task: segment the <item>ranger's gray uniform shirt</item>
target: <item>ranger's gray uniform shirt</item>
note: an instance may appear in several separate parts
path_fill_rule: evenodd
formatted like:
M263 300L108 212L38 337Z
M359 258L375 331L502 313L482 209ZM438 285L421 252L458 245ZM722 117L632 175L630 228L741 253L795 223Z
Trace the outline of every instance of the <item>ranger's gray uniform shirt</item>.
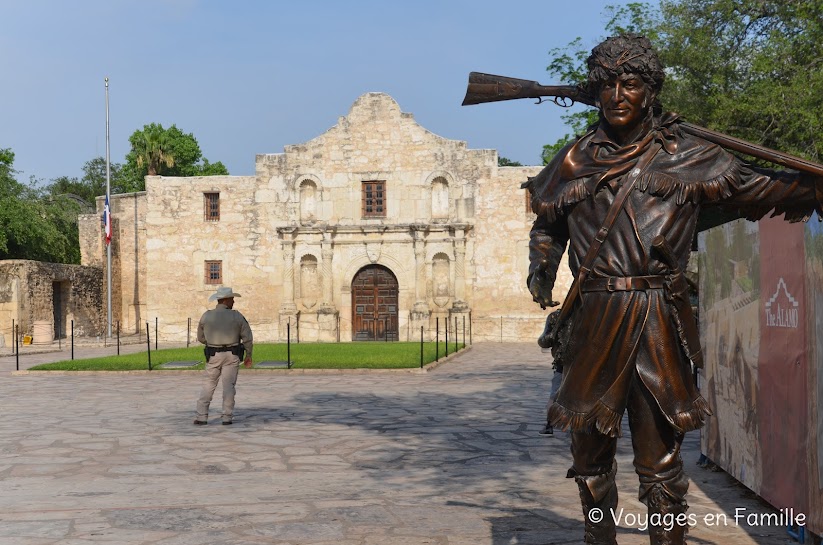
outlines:
M231 346L243 342L247 359L252 357L253 342L252 331L246 319L240 312L228 308L222 304L218 304L215 309L208 310L202 316L198 325L197 338L199 342L208 346L217 347Z

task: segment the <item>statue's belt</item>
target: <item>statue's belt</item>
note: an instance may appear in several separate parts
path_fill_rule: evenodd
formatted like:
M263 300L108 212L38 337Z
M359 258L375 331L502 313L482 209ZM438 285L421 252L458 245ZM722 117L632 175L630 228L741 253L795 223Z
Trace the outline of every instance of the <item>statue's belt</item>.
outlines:
M581 292L590 292L605 291L609 292L618 291L639 291L651 289L661 289L665 287L667 276L663 275L655 275L653 276L639 276L617 277L593 278L586 279L581 285Z

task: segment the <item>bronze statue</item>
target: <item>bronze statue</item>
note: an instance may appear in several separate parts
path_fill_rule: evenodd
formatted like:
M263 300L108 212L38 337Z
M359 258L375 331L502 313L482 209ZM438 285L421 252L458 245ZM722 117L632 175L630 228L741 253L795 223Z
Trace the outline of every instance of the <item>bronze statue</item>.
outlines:
M683 544L690 520L686 514L688 480L683 471L680 448L685 432L700 428L712 411L695 387L691 368L702 363L695 322L686 295L685 270L700 212L707 206L718 206L754 221L772 210L789 221L807 220L813 212L823 213L823 167L812 163L800 173L776 172L750 166L715 143L694 134L675 113L663 113L658 97L666 75L648 39L633 34L609 38L594 48L588 60L588 82L573 99L589 96L600 111L600 122L586 134L563 149L541 173L524 184L532 192L532 209L537 215L530 236L529 291L543 309L554 304L551 296L561 256L568 245L569 264L575 280L559 314L559 330L568 326L568 337L563 348L563 380L548 416L554 427L570 430L573 465L567 475L578 483L585 519L585 543L616 544L616 530L612 512L617 506L615 453L623 415L627 410L636 470L640 481L639 499L648 506L650 541L654 544Z

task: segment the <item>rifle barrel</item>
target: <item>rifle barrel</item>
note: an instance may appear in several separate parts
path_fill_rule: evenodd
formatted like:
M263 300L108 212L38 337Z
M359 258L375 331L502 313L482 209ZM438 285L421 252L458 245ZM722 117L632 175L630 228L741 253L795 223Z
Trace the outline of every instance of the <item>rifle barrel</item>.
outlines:
M581 86L566 85L558 86L544 86L535 81L526 80L471 71L466 95L462 104L468 105L525 98L533 98L552 97L557 105L570 106L572 101L594 106L594 101ZM681 121L680 126L684 132L701 138L727 149L739 152L752 157L818 176L823 178L823 165L798 157L762 146L693 124Z

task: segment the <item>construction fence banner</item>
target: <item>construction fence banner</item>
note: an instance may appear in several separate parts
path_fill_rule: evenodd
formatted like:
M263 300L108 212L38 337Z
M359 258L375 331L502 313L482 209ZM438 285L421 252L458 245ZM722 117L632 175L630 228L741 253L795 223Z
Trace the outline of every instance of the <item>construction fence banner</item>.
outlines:
M699 235L700 305L699 309L701 340L707 361L699 388L715 412L700 435L703 454L779 510L793 509L795 514L804 514L807 530L823 535L823 226L815 216L807 223L788 223L779 218L768 218L755 223L739 220L707 231Z

